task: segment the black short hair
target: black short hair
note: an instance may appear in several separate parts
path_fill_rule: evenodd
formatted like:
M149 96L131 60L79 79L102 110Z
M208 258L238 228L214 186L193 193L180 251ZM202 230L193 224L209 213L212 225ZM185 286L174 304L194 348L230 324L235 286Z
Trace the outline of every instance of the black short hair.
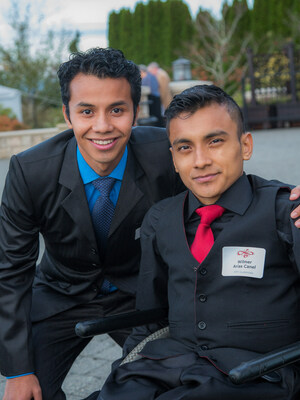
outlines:
M233 99L233 98L220 88L214 85L197 85L183 91L174 97L165 112L167 131L169 135L169 125L171 120L183 113L190 113L190 115L194 114L198 109L203 108L212 104L218 104L226 108L233 121L235 121L237 125L238 138L245 132L244 127L244 121L241 109Z
M124 78L129 82L131 89L131 96L134 108L134 119L135 119L137 108L140 101L141 93L141 78L139 69L137 65L131 61L126 59L122 51L110 48L92 48L85 52L76 52L71 54L69 59L70 60L61 64L57 72L61 89L61 93L62 101L66 108L66 113L69 119L70 117L69 111L70 91L70 84L77 74L82 73L88 75L93 75L101 79L104 78Z

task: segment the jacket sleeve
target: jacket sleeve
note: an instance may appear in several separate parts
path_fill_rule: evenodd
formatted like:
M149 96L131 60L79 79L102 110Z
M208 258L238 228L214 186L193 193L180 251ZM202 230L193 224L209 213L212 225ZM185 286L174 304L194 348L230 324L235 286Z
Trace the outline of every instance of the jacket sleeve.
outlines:
M155 308L168 308L168 297L167 293L168 275L168 271L167 266L162 259L157 249L156 242L157 238L156 233L157 226L165 199L151 208L145 216L141 229L141 247L142 249L141 262L138 283L136 305L137 310L145 310ZM132 333L127 340L124 347L124 356L128 354L135 346L152 333L163 327L168 326L168 320L167 319L151 324L133 329Z
M19 163L17 157L12 156L3 194L0 212L0 324L0 365L2 375L13 376L34 371L32 355L30 310L31 306L31 289L35 271L36 261L38 257L39 245L38 227L35 221L33 201L31 197Z

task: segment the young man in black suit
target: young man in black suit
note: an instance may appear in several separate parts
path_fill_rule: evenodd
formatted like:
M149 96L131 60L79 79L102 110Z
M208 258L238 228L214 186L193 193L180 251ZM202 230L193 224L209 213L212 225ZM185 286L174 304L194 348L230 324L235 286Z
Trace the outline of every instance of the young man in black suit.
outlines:
M86 53L74 54L68 62L62 64L58 72L61 88L65 120L70 129L22 153L12 157L3 195L0 218L0 362L2 374L8 377L4 400L65 400L61 385L74 360L90 340L76 337L74 329L76 322L134 309L136 284L140 258L140 227L146 211L157 201L182 191L183 187L174 170L169 150L169 142L164 129L148 127L133 127L137 118L141 89L141 79L139 69L133 62L126 60L121 51L110 49L92 49ZM98 201L106 198L93 184L101 178L114 182L108 198L110 212L106 211L103 216L113 213L112 221L106 222L109 232L103 241L93 215ZM122 346L130 331L126 330L110 335ZM44 237L45 251L38 266L39 232ZM100 227L104 225L100 216Z
M300 233L289 216L300 201L289 202L290 191L288 186L243 173L243 161L251 158L253 144L251 134L244 131L242 113L234 100L218 87L203 85L188 89L175 97L166 112L167 125L174 165L188 191L155 204L145 216L141 232L142 255L137 296L137 309L167 308L170 337L148 342L141 352L142 359L115 368L103 387L99 400L125 400L135 398L141 400L220 400L298 400L300 395L300 365L288 366L269 376L238 386L230 382L227 375L233 367L258 355L300 340ZM125 354L156 328L162 326L137 327L126 341ZM216 212L214 219L203 221Z

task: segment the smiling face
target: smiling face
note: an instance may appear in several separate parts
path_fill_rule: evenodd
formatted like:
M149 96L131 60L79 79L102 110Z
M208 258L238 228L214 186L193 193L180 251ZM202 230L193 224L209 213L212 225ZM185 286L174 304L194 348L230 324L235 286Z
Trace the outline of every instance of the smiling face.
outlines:
M66 122L69 128L73 129L77 142L80 151L85 160L95 172L102 176L109 175L118 164L124 153L126 145L130 137L134 116L134 111L133 102L131 96L131 90L129 82L124 78L106 78L100 79L93 75L87 75L80 73L70 82L70 93L69 110L70 118L68 118L65 106L63 106L63 111Z
M243 160L247 160L251 157L253 145L251 133L245 133L238 137L236 122L231 119L226 107L214 103L210 105L199 109L192 115L183 113L176 117L170 120L169 131L173 160L176 171L180 174L182 180L186 187L190 189L197 198L205 205L214 204L219 198L243 173Z

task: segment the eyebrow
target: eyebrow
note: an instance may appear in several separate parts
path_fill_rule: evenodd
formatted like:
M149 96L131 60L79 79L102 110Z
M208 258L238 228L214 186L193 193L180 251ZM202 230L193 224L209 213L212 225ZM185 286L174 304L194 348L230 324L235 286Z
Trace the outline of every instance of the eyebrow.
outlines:
M214 131L206 135L205 138L209 139L214 137L217 136L227 136L229 135L228 132L221 130L216 130L218 131Z
M184 143L190 143L191 141L187 139L183 138L179 139L175 139L173 143L172 142L172 146Z
M219 136L228 136L229 134L225 131L221 130L217 130L207 134L207 135L204 136L204 139L210 139ZM172 142L172 146L184 143L190 143L191 141L190 139L184 138L178 138L180 139L175 139L173 143Z
M76 104L76 107L95 107L95 105L88 103L82 102L78 102L80 103Z
M127 102L123 100L119 100L121 101L117 101L109 105L108 108L111 108L123 105L127 105ZM82 102L78 102L80 103L76 104L76 107L97 107L93 104Z

